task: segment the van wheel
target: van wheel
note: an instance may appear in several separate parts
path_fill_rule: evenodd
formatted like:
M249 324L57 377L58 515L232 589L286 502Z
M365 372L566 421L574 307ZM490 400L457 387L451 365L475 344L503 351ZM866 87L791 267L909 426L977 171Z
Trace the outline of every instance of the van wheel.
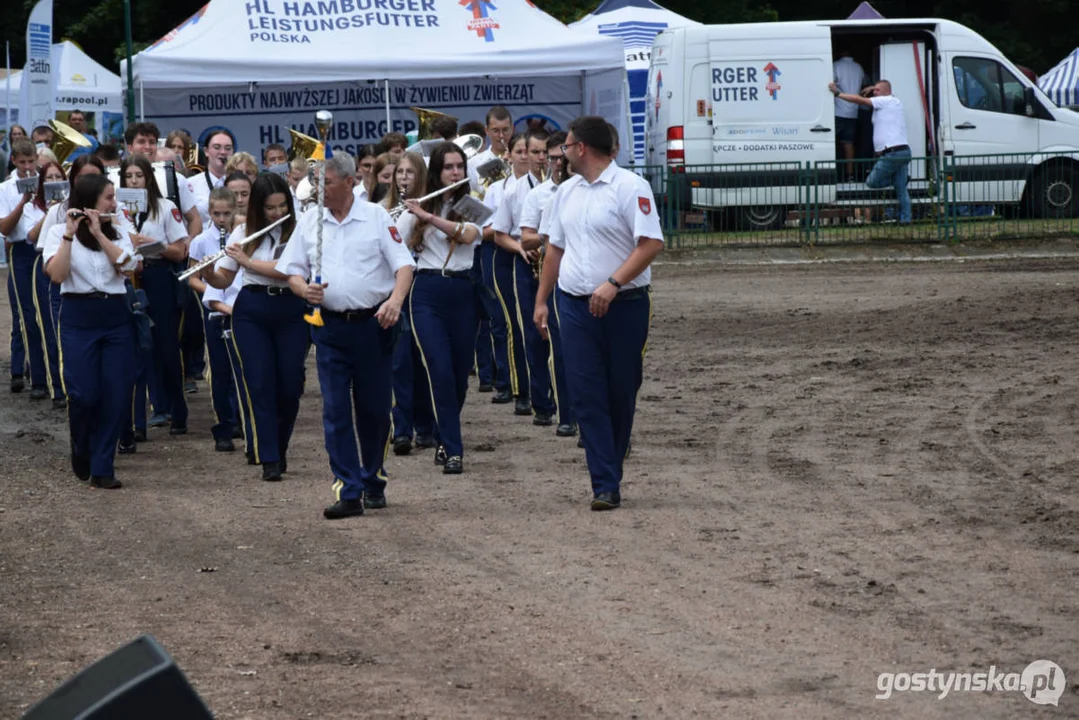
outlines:
M781 227L786 216L786 210L781 206L749 206L735 209L735 225L741 230L757 231L764 230L772 230Z
M1072 165L1058 164L1045 167L1039 171L1034 179L1029 198L1034 217L1047 218L1066 218L1079 217L1079 196L1077 198L1079 174Z

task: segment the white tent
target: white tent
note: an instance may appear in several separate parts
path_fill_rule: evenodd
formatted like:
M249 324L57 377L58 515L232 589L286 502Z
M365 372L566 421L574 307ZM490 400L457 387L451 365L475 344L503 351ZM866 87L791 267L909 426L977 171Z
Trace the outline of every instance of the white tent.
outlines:
M593 12L569 26L573 29L622 39L629 90L630 116L632 127L633 149L631 157L639 164L644 163L645 151L645 97L647 93L647 78L653 40L658 33L669 27L693 26L701 24L668 10L649 0L604 0Z
M1078 47L1052 69L1038 79L1038 86L1060 107L1079 107L1079 48Z
M56 85L54 109L61 112L78 109L97 115L94 126L100 130L107 125L106 113L122 114L122 86L120 77L99 64L70 41L53 44L51 55L54 81ZM13 111L17 111L22 72L12 72L10 84L11 90L10 100ZM0 94L5 93L7 85L5 80L0 82ZM0 102L0 106L6 106L6 102Z
M407 0L389 3L380 0L215 0L157 44L135 56L133 69L140 113L166 131L180 126L198 138L214 125L227 127L246 150L288 140L285 125L313 135L313 113L323 108L335 113L331 144L350 152L390 130L405 132L416 124L410 105L449 112L463 120L482 119L489 107L500 104L509 107L520 127L526 117L541 116L557 128L583 112L603 115L618 126L624 126L622 43L576 33L524 0Z

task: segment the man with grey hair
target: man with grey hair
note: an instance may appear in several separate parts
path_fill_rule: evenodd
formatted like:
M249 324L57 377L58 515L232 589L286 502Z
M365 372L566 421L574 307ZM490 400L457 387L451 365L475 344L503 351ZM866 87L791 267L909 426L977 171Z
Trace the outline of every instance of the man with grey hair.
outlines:
M321 221L316 207L302 216L275 269L288 276L292 292L319 307L324 324L312 330L322 396L325 442L334 479L335 503L323 511L327 520L362 515L365 510L386 507L383 460L391 429L392 383L392 359L402 304L412 285L414 262L392 219L382 206L358 200L353 195L356 167L352 157L342 152L325 160L324 205ZM321 249L317 242L321 224ZM313 282L320 273L322 283Z

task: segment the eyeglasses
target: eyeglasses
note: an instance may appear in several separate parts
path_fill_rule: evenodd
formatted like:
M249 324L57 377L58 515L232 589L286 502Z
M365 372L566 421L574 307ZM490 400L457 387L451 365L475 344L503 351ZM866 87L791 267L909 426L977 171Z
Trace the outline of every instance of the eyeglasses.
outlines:
M565 160L565 155L552 155L548 154L548 162L560 162Z
M575 146L583 144L583 141L577 141L573 143L561 145L560 147L563 153L564 154L568 153L568 149Z

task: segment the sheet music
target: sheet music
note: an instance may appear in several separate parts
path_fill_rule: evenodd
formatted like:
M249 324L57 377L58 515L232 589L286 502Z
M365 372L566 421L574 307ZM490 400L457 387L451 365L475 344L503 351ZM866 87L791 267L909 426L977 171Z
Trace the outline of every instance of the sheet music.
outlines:
M453 206L453 210L459 214L462 218L468 222L474 223L478 226L482 227L493 214L493 210L487 206L481 201L470 195L466 195L456 202Z

